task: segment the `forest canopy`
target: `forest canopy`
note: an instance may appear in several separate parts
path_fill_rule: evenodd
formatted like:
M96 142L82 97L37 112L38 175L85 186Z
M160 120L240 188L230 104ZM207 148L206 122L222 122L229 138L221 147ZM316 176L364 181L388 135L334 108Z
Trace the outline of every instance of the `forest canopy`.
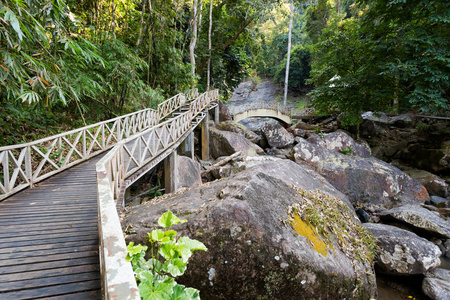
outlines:
M189 1L161 0L9 0L0 2L0 145L18 143L102 120L147 107L153 107L165 98L197 86L200 91L218 87L226 99L238 84L250 75L271 77L283 84L286 67L290 3L285 1L253 0L193 0ZM291 90L309 94L319 113L341 112L349 125L359 123L359 112L366 110L417 110L440 114L449 112L450 58L450 3L440 0L393 1L385 0L319 0L315 1L294 1L292 44L289 84Z

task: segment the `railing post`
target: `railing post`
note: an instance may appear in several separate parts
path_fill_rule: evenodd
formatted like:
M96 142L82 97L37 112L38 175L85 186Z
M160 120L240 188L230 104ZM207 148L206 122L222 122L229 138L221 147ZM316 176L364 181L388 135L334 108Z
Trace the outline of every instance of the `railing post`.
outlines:
M10 192L11 190L10 186L9 167L9 151L11 150L7 150L4 155L3 158L3 169L4 185L6 192Z
M208 126L209 118L209 114L210 113L206 112L206 115L201 124L201 140L202 156L202 160L209 160L209 130Z
M25 167L25 173L31 187L33 186L33 177L32 166L31 159L32 161L31 151L31 147L29 146L26 147Z
M82 138L83 139L82 142L82 148L83 158L86 158L87 149L85 148L87 147L86 142L86 130L88 129L84 129L83 131Z
M165 193L169 193L174 192L177 190L177 182L178 172L177 159L177 155L176 151L174 151L165 158L164 163L164 171L165 189Z

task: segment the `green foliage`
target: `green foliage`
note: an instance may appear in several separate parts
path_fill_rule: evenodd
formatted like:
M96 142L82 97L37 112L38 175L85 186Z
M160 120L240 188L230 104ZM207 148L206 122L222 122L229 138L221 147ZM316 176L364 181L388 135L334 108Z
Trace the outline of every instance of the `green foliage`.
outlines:
M310 78L311 64L311 57L309 48L302 45L297 45L292 49L291 56L289 77L288 84L290 89L300 90L308 85L306 81ZM278 83L285 83L286 63L286 57L278 66L274 79Z
M317 110L323 113L341 111L344 125L356 125L360 123L360 112L368 110L377 111L391 109L395 110L402 109L408 110L417 109L434 113L442 113L448 111L449 106L450 70L450 46L448 42L450 30L447 24L450 22L447 12L450 8L448 2L422 0L407 4L403 1L373 0L359 1L359 5L365 9L358 12L359 18L348 18L334 17L324 29L318 43L314 47L314 60L312 66L311 81L316 87L310 95Z
M177 238L177 232L169 228L173 226L187 221L178 218L169 210L159 218L158 223L165 231L158 229L148 233L149 247L140 245L135 246L131 241L127 248L128 251L126 259L131 262L138 282L138 286L140 294L143 299L178 299L195 300L200 299L199 291L176 283L175 278L184 274L190 257L196 250L206 251L207 249L204 244L196 240L193 240L188 237L181 237ZM145 256L150 247L150 259L146 260Z
M352 147L351 146L349 147L343 148L338 151L345 155L351 155L349 156L353 155L353 151L354 151Z

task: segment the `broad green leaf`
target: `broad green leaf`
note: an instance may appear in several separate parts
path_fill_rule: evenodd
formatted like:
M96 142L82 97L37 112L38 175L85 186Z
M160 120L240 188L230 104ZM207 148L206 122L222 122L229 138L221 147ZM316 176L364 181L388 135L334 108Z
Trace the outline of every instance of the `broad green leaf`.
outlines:
M163 244L162 244L160 249L159 252L165 259L171 259L176 257L173 257L177 254L175 251L175 243L174 241L170 241L170 242Z
M186 287L185 292L189 297L189 299L194 300L200 300L200 294L199 290L192 288L187 288Z
M191 239L188 237L181 237L178 241L179 244L183 243L183 244L187 245L190 249L192 251L198 250L207 251L207 249L205 245L201 242L196 240Z
M177 224L180 223L186 222L186 220L181 220L177 217L170 211L167 211L159 218L158 223L161 227L167 228Z
M141 282L138 288L141 296L145 300L163 300L170 299L170 295L172 294L172 287L176 284L173 278L168 277L164 276L159 279L155 278L151 281L145 281Z
M149 232L148 234L150 241L155 242L161 241L165 236L163 231L159 229L155 229L157 230L153 230L150 234Z
M176 235L177 235L177 231L171 230L167 230L169 231L165 231L164 234L164 235L168 237L172 237Z
M176 249L181 257L183 261L187 263L187 262L192 255L192 252L189 246L183 243L181 243L179 242L177 247L176 248Z
M198 290L191 288L187 288L183 285L177 284L177 285L173 287L173 293L170 299L171 300L200 300L199 294Z
M166 262L163 267L164 270L168 273L175 277L182 275L183 275L187 267L187 262L185 262L181 259L173 259L166 261Z

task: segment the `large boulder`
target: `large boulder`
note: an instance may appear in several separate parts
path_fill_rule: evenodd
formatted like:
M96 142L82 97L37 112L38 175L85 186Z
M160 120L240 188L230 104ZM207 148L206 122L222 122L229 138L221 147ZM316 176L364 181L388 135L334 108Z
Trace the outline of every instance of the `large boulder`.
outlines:
M404 128L411 127L414 125L414 121L411 115L412 114L403 114L395 116L394 116L390 118L388 124L400 128Z
M446 238L446 239L450 238L450 222L440 217L434 213L422 207L415 205L404 205L406 206L397 207L380 213L380 217L385 220L390 221L394 220L399 221L406 224L412 228L419 233L425 233L429 235L433 235L439 237Z
M438 246L427 240L409 231L389 225L369 223L363 224L377 239L378 246L377 255L377 264L381 270L387 273L398 275L403 275L422 274L439 266L441 252Z
M201 174L201 165L197 162L189 157L183 156L178 156L177 177L177 182L178 188L189 188L202 183Z
M265 124L262 129L263 134L267 140L270 147L283 148L293 144L294 142L294 136L293 134L289 132L278 123L268 123L270 124Z
M449 187L447 183L441 178L431 173L424 170L413 169L404 172L414 179L418 181L423 185L424 185L430 195L435 195L440 197L444 197L444 198L448 196Z
M236 133L232 132L218 130L214 128L209 128L210 140L210 152L212 157L216 159L222 156L228 156L240 151L242 151L244 156L248 155L253 156L257 154L263 154L264 152L260 147L254 144L247 139Z
M311 166L328 180L335 187L349 197L353 204L368 208L372 207L389 208L400 206L406 204L421 204L429 200L429 195L424 187L397 168L387 163L372 157L364 158L356 156L348 156L338 152L310 143L306 140L299 138L299 142L294 148L294 157L296 162L300 164L307 164Z
M370 238L366 231L361 227L346 197L326 182L315 177L298 165L287 159L257 165L226 180L215 181L192 189L182 194L167 195L130 211L123 221L123 226L132 229L126 240L141 243L145 242L149 230L157 224L158 217L169 208L176 214L188 219L187 223L177 225L175 230L203 242L208 248L207 252L195 254L189 263L187 273L179 279L180 283L200 289L202 299L337 299L351 298L366 299L376 297L375 277L371 265L370 254L362 241ZM303 220L323 222L315 229ZM330 221L327 216L334 216L335 221Z
M220 100L218 101L219 105L219 122L222 122L232 120L232 116L230 112L228 107Z
M350 152L349 154L358 156L363 157L370 157L371 155L370 147L366 144L360 144L356 142L353 138L346 133L342 131L338 131L322 135L312 135L306 140L311 143L334 151L341 152Z
M360 134L366 137L377 136L381 136L385 134L385 130L389 123L389 117L385 113L381 112L377 112L375 113L370 111L362 114L361 116L363 120L360 126Z
M425 294L434 300L450 300L450 270L442 269L438 268L433 270L426 274L426 276L423 281L422 285L422 289Z
M244 137L253 143L257 144L261 139L262 138L252 131L248 129L243 125L237 122L231 121L225 121L227 122L222 122L216 125L216 128L223 131L228 131L237 133L242 136Z

